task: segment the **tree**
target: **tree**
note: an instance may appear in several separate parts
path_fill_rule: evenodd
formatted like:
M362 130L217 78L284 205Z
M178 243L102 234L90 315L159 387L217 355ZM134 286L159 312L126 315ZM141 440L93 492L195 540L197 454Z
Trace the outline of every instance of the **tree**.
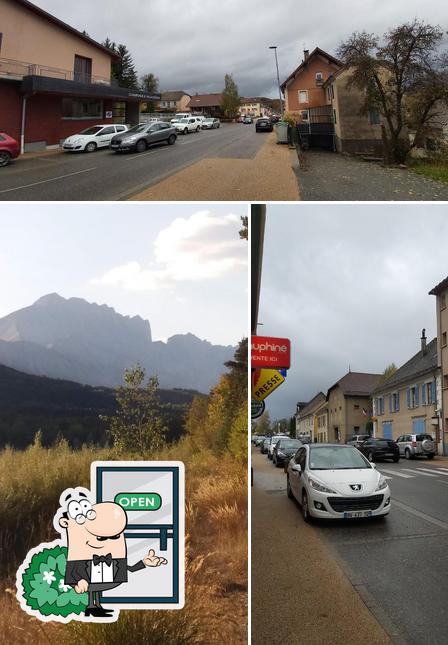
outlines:
M397 370L397 366L392 362L391 364L387 365L383 372L382 373L380 378L379 381L381 384L386 382Z
M141 78L141 89L146 93L153 95L159 93L159 79L152 73L148 73ZM146 101L146 112L155 112L155 105L153 101Z
M257 434L269 436L272 432L272 426L270 418L269 411L265 411L261 416L258 421L256 429Z
M239 234L240 238L245 240L248 241L248 216L241 216L242 228L239 232Z
M448 103L448 89L447 54L438 53L444 33L439 26L432 26L416 19L412 22L403 24L386 32L381 43L378 36L364 32L360 33L353 33L351 37L340 45L337 53L339 57L352 71L348 84L364 92L365 99L361 112L365 114L370 110L377 110L382 114L387 125L383 127L383 136L387 149L389 159L395 162L402 163L412 148L420 143L424 134L431 129L440 107L444 108ZM409 130L415 133L413 141L408 136Z
M158 392L158 378L154 376L150 377L145 387L145 371L139 364L134 367L125 370L124 379L124 384L116 389L116 400L118 408L114 416L101 418L108 424L108 432L113 444L120 452L125 451L137 452L144 458L161 448L167 431L161 409Z
M232 75L226 74L225 77L225 84L222 96L221 108L225 117L229 118L233 118L238 115L240 104L240 99L237 85L233 79Z
M112 78L115 79L120 86L132 89L138 89L138 79L134 64L130 53L125 44L117 44L108 38L101 44L119 56L119 60L112 63Z

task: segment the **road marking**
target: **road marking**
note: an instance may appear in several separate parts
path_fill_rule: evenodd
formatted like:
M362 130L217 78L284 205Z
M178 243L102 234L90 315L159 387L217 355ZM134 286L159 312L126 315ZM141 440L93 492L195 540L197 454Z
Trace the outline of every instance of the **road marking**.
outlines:
M393 498L392 505L400 508L412 514L445 530L448 530L448 523L442 521L432 517L407 505L397 501L395 498Z
M403 468L404 471L416 474L418 474L429 477L437 477L437 475L431 474L424 472L420 472L424 469L415 469Z
M393 477L385 475L383 475L386 480L393 479Z
M152 154L160 150L165 150L169 149L170 145L169 147L168 145L164 147L154 148L144 153L139 153L130 157L125 158L126 162L137 158L141 158L150 154Z
M418 468L418 470L422 470L430 473L434 473L437 475L443 475L448 476L448 472L439 472L439 471L435 469L423 468Z
M441 471L448 472L448 469L443 467L438 467L437 465L437 470Z
M389 470L382 468L380 472L383 473L385 472L391 475L400 477L405 478L413 478L413 475L408 475L397 471Z
M56 177L25 185L19 186L14 188L10 188L2 190L0 190L0 194L2 194L31 187L55 181L72 176L77 175L95 170L97 169L95 167L90 168L75 172Z
M444 480L437 480L440 482L446 484L448 484L448 481Z

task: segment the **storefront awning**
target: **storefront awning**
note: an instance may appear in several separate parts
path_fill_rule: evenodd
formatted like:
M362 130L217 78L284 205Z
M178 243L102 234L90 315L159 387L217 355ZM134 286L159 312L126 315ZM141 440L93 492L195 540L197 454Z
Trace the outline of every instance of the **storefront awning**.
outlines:
M142 90L131 89L102 83L85 83L74 81L43 76L25 76L22 81L21 86L21 91L23 94L46 93L89 98L110 99L139 102L140 101L155 101L160 100L160 94L151 94L147 93Z

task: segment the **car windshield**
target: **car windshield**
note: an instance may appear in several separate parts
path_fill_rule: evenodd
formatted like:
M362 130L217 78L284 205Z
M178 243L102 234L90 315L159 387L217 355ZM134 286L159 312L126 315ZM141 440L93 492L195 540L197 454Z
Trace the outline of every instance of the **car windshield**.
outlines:
M207 118L202 121L205 123L212 123L214 120L215 119Z
M372 467L356 448L344 446L336 446L314 446L310 447L309 466L311 470L329 470L352 469L367 469Z
M94 135L96 134L103 129L103 126L93 126L91 127L86 129L81 132L80 134L85 135Z
M177 121L180 123L188 123L189 121L189 119L187 118L182 118Z
M294 439L290 439L292 440L281 440L279 443L279 448L288 450L289 449L297 449L301 444L298 440Z
M144 132L148 128L148 124L139 124L135 126L134 126L127 131L127 134L130 134Z

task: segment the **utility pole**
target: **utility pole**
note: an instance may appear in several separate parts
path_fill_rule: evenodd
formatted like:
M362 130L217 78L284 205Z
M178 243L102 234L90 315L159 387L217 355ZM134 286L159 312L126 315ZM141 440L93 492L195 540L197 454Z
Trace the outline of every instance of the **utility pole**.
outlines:
M281 92L280 82L279 71L277 53L277 46L271 46L268 48L274 50L275 56L276 67L277 77L278 88L280 104L280 112L282 118L283 116L283 102Z

